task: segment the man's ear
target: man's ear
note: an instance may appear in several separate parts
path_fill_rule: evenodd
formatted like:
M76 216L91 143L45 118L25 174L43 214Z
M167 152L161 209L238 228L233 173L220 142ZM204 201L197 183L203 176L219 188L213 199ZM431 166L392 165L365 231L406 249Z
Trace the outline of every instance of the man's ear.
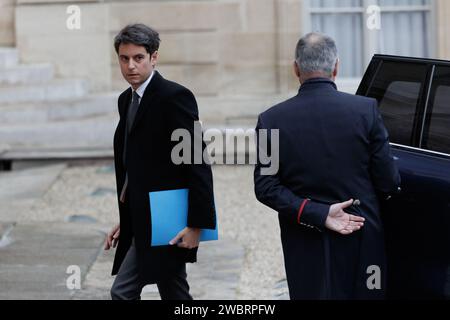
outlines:
M336 78L337 77L340 65L340 62L339 57L336 61L335 67L332 74L333 78Z
M158 58L158 51L156 51L151 55L150 60L153 67L156 65Z
M300 79L300 70L296 61L294 61L293 65L295 76L296 74L296 77Z

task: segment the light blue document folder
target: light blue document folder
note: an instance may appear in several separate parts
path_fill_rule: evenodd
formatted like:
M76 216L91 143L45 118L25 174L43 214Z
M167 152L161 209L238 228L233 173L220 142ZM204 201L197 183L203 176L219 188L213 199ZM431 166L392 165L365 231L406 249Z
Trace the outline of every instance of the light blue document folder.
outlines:
M177 234L187 226L188 205L189 189L177 189L179 190L174 190L151 192L149 194L151 217L152 235L151 246L162 246L169 245L169 241L173 239ZM209 241L218 240L218 236L217 219L216 222L216 229L202 229L200 237L200 241Z

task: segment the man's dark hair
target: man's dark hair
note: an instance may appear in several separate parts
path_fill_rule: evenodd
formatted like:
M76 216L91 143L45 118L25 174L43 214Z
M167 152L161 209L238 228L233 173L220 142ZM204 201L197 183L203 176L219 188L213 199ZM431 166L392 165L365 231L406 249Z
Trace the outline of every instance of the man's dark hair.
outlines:
M130 24L121 30L116 36L114 40L114 46L117 53L119 53L119 48L121 44L132 44L145 47L146 51L151 55L152 54L159 49L160 41L158 32L151 28L143 24Z

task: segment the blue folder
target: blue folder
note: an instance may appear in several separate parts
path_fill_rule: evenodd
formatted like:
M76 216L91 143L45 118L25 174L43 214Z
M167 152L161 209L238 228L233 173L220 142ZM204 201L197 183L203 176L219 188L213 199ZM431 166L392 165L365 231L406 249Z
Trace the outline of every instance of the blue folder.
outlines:
M169 245L169 241L173 239L177 234L187 226L189 189L180 189L176 190L150 192L149 196L151 215L151 219L152 233L151 246L164 246ZM200 241L209 241L218 240L217 217L216 220L216 229L202 229L200 237Z

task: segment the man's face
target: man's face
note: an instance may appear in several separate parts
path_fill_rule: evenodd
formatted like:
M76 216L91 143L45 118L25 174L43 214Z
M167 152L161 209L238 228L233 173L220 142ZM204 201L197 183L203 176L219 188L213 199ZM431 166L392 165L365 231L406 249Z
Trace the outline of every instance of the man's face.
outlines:
M143 83L146 81L154 69L157 61L158 56L156 52L151 55L146 51L145 47L132 44L121 44L119 47L119 62L122 74L124 78L132 87L135 90Z

